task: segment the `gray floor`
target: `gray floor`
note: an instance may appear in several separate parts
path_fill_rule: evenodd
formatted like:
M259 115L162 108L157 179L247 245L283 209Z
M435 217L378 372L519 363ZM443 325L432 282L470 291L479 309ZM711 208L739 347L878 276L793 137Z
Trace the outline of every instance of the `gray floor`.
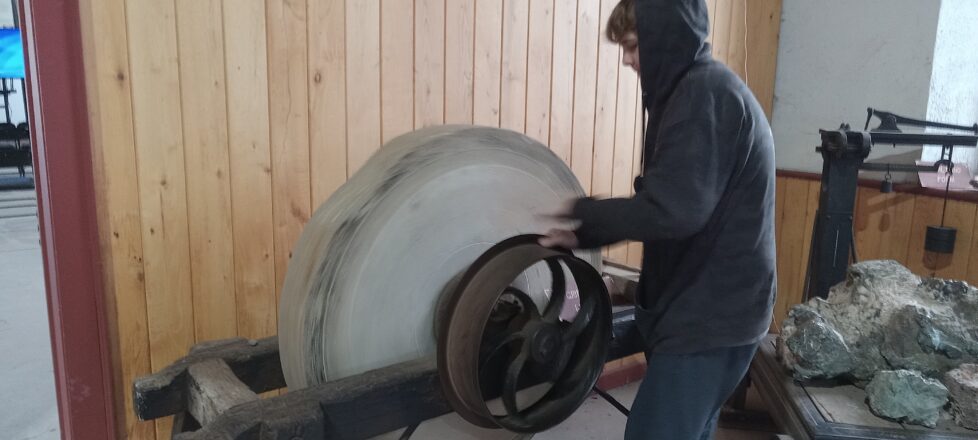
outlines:
M36 199L32 190L0 191L0 354L0 373L0 432L3 438L15 440L43 440L60 438L54 387L47 312L36 210Z
M592 396L567 420L548 431L532 436L533 440L610 440L623 438L626 418L619 411L598 396ZM524 437L499 430L490 430L473 427L454 413L442 417L424 422L411 437L412 440L450 439L455 440L525 440L531 437ZM773 434L767 433L722 429L716 435L715 440L769 440ZM608 392L626 406L630 406L640 383L636 382ZM401 434L401 430L376 437L375 440L397 440Z

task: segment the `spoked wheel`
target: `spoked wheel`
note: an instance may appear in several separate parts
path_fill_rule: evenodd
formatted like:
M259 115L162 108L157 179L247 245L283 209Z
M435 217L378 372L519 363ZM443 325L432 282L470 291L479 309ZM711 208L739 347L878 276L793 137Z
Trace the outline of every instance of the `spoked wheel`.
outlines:
M611 307L606 288L599 274L591 265L567 252L542 247L537 244L538 236L525 235L508 239L491 248L472 264L445 302L439 322L437 355L440 379L445 396L455 411L469 422L487 428L501 428L520 433L535 433L551 428L567 418L583 403L597 380L606 358L611 329ZM515 279L526 270L541 261L550 269L552 283L549 300L541 310L527 293L512 286ZM579 309L569 317L564 314L568 285L577 286ZM492 411L489 402L498 397L502 402L502 410Z

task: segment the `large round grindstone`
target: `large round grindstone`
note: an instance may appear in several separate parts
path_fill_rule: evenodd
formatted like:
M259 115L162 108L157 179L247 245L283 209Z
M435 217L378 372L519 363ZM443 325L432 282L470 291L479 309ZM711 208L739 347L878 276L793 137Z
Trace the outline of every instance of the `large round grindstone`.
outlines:
M435 314L439 299L480 255L497 243L514 236L544 232L557 224L541 214L556 212L567 200L584 194L579 183L564 163L544 146L520 134L500 129L464 126L449 126L424 129L396 138L382 148L312 216L296 244L288 270L280 304L279 340L283 369L288 386L294 390L435 353ZM549 269L542 263L524 271L513 285L526 293L541 310L548 302L551 282ZM596 252L582 252L577 255L597 268L601 260Z

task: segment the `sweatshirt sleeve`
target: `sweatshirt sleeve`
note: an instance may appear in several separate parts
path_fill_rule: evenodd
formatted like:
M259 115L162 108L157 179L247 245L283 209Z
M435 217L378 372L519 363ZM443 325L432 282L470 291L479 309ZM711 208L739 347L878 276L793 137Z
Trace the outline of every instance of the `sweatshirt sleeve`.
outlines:
M738 145L744 118L743 104L731 96L717 96L702 89L696 91L680 86L672 100L678 104L667 107L651 157L646 160L646 169L635 195L630 198L615 198L600 200L589 198L579 199L574 205L572 216L581 222L576 232L581 248L594 248L625 240L648 242L658 240L681 240L696 234L706 226L724 192L734 168L734 151Z

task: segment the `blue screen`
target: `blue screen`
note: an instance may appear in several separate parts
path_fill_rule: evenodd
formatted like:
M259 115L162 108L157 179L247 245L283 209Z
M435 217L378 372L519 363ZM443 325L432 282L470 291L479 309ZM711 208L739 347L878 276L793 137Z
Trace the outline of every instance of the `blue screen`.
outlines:
M25 73L24 62L24 53L21 38L21 34L19 29L11 29L0 29L0 78L24 78Z

